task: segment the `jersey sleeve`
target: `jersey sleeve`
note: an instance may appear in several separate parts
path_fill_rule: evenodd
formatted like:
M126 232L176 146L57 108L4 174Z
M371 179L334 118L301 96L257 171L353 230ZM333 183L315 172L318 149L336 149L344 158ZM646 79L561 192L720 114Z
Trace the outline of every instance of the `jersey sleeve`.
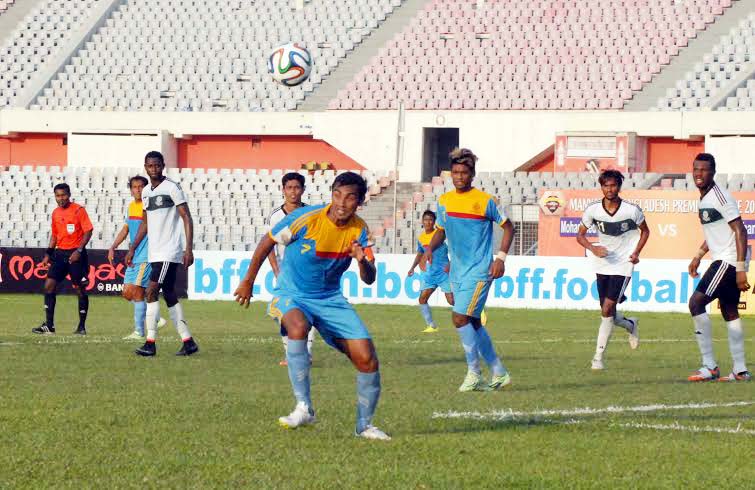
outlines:
M638 205L636 208L635 219L634 219L637 225L639 225L645 222L645 218L644 214L642 210Z
M486 209L485 217L494 222L500 226L504 225L508 218L503 208L498 205L492 196L488 201Z
M369 229L366 223L364 223L358 239L358 243L363 249L368 260L373 261L375 260L373 248L373 245L370 234Z
M306 226L301 226L293 227L294 223L299 217L300 213L291 213L272 226L271 230L269 232L269 236L277 243L285 246L298 239L303 235L306 229Z
M721 214L728 223L736 219L741 217L736 201L729 195L727 195L725 202L720 209Z
M447 219L446 213L447 213L446 209L445 204L442 198L441 198L438 203L436 222L436 228L443 230L445 230L446 226L446 217Z
M170 196L173 201L175 206L178 206L187 202L186 197L183 191L179 185L175 184L170 192Z
M422 244L418 239L417 242L417 253L421 254L425 252L425 250Z
M87 212L85 208L81 207L77 213L78 221L82 231L85 233L93 230L93 226Z
M592 214L592 210L593 206L588 206L585 210L581 219L581 224L587 228L588 230L593 226L594 222L594 218Z

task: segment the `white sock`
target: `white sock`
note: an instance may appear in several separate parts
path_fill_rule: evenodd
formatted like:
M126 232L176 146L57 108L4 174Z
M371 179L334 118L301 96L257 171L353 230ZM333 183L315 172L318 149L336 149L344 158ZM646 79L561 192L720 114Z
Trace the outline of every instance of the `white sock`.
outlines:
M606 349L614 326L614 322L612 317L602 317L599 329L596 348L595 357L596 360L603 360L603 355Z
M316 333L316 330L313 326L308 333L307 343L307 347L308 353L311 359L312 353L312 348Z
M712 370L717 366L713 353L712 334L712 326L711 321L707 313L703 313L692 317L695 328L695 334L702 357L702 364L709 369Z
M631 333L635 325L629 320L621 313L617 311L614 318L614 325L617 325Z
M282 336L281 338L284 348L284 355L287 355L288 349L288 337L286 336Z
M728 336L730 352L733 360L733 372L739 373L747 370L745 359L744 334L741 318L737 318L737 319L727 322Z
M187 324L184 318L182 307L180 303L176 303L175 305L169 308L170 317L173 322L176 329L182 341L186 341L192 337Z
M160 307L159 302L156 301L151 303L146 304L145 324L146 330L146 340L154 342L157 338L157 322L160 315Z

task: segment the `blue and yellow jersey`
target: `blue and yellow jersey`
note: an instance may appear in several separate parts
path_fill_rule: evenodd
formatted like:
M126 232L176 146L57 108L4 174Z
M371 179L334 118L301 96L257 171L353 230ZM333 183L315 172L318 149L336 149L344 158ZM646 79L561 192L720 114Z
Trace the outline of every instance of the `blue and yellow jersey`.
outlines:
M137 233L143 219L143 204L134 201L129 204L128 213L126 217L126 222L129 232L129 239L132 243L135 240ZM133 261L135 263L144 263L148 262L148 237L145 237L136 249Z
M473 187L469 192L461 193L454 190L443 194L439 200L437 227L445 231L452 263L451 282L478 281L487 280L493 253L493 223L501 227L508 219L503 211L498 208L493 196Z
M433 255L432 262L427 269L426 273L433 275L441 273L445 273L446 268L449 263L448 252L448 248L445 241L433 251ZM424 253L431 240L437 231L437 228L430 233L424 232L420 234L417 241L418 243L417 253Z
M269 234L275 242L286 246L285 256L278 279L278 289L282 292L308 298L324 298L341 293L340 281L343 274L348 268L352 260L350 253L352 242L356 240L362 247L367 247L369 233L367 225L362 219L355 215L344 226L338 226L326 216L330 205L318 205L301 208L288 215L272 228Z

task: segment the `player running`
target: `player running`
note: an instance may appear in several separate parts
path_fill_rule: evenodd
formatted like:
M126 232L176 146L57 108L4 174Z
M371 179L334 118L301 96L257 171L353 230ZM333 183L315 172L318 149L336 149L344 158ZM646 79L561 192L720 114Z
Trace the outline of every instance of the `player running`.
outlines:
M284 175L282 179L282 187L284 198L284 204L274 209L268 219L268 224L270 228L275 226L288 215L298 209L307 206L301 199L305 188L305 180L303 175L295 172L291 172ZM285 246L278 243L268 257L272 269L276 278L279 276L281 263L285 253ZM285 329L281 324L280 333L284 347L284 359L278 363L282 366L287 366L287 361L285 355L288 343L288 337ZM315 336L315 329L310 329L307 341L307 348L311 363L312 357L312 347Z
M464 349L468 371L459 391L485 391L493 389L503 389L511 384L511 376L497 355L491 340L480 319L492 281L503 276L505 271L505 260L514 236L514 227L497 205L493 196L472 187L477 158L469 149L457 149L450 153L452 179L455 189L442 195L439 200L437 230L426 248L420 262L420 268L426 271L426 263L432 263L434 251L447 239L453 266L450 272L451 286L454 296L452 319ZM504 229L499 252L493 256L493 222ZM478 356L478 351L493 372L489 385L482 376Z
M70 274L71 283L77 288L78 300L79 322L74 334L86 335L86 320L89 308L89 303L86 287L88 283L88 258L86 247L92 236L93 226L84 207L71 201L71 192L68 184L62 183L54 186L55 199L58 206L52 213L50 242L41 265L45 267L50 265L44 285L44 304L46 320L39 326L31 330L36 334L55 334L54 316L55 312L57 285Z
M143 219L126 255L125 262L130 267L134 267L134 259L136 251L145 237L149 234L148 255L151 271L146 293L146 315L145 320L147 333L145 344L134 352L138 355L148 357L156 355L157 324L159 316L159 291L162 289L164 299L175 327L183 343L176 355L187 356L196 353L199 349L190 332L175 290L175 282L177 267L181 264L188 269L193 263L193 223L185 195L179 185L162 174L165 167L163 154L152 150L145 157L144 168L150 180L150 186L142 191ZM186 240L185 251L182 244L183 239L179 224L182 220Z
M310 394L310 366L306 345L309 330L314 326L328 344L345 354L357 370L357 417L355 435L366 439L389 440L389 436L371 424L381 390L378 358L368 329L341 292L340 279L354 258L357 262L361 279L367 284L373 284L377 275L368 239L369 233L366 223L355 214L357 209L364 201L368 186L363 178L352 172L346 172L337 176L332 186L332 200L330 204L298 209L279 222L258 244L246 275L235 292L236 301L248 308L257 275L262 264L277 243L287 247L276 290L268 308L268 314L274 315L286 329L289 337L287 355L289 377L297 403L292 413L278 419L281 426L292 429L316 423L316 419Z
M705 238L698 252L689 264L688 271L692 277L698 277L698 269L701 260L709 251L713 260L689 301L689 308L694 323L697 342L702 356L702 367L687 378L690 382L712 381L750 381L752 377L746 366L743 327L738 311L740 293L749 290L746 271L747 251L747 232L742 221L736 201L727 190L719 187L714 180L716 165L714 157L707 153L699 153L693 163L693 179L700 192L700 198L698 211ZM727 326L730 351L733 361L733 369L729 375L722 377L713 353L711 321L705 307L715 298L719 299L721 314Z
M421 273L421 292L419 298L420 310L427 326L422 333L436 333L438 330L433 320L431 310L428 301L436 288L440 287L446 297L448 304L454 306L454 296L450 289L448 247L444 242L438 248L434 250L432 262L425 272ZM433 236L437 231L435 226L436 215L432 210L427 210L423 213L422 220L423 232L417 239L418 245L417 254L407 276L412 276Z
M592 370L601 370L605 368L603 357L615 324L627 330L630 349L637 349L639 345L639 320L633 317L627 318L617 311L617 305L626 299L624 292L631 279L634 265L638 263L640 254L651 234L643 213L639 206L621 199L619 195L624 177L618 170L604 170L598 178L604 198L589 205L584 212L576 239L578 243L593 255L601 313L601 321L598 333L596 350L591 365ZM599 242L590 242L585 234L593 225L597 230Z
M122 294L125 299L133 304L134 310L134 331L122 340L143 340L145 336L145 318L146 314L145 289L148 284L152 266L148 263L147 250L148 238L145 238L136 249L134 259L134 266L126 269ZM112 266L114 262L115 251L118 247L128 236L132 242L135 238L142 220L143 211L142 192L148 181L145 177L137 175L129 179L128 186L134 200L129 204L126 222L116 237L108 252L108 261ZM161 317L158 322L158 329L166 323Z

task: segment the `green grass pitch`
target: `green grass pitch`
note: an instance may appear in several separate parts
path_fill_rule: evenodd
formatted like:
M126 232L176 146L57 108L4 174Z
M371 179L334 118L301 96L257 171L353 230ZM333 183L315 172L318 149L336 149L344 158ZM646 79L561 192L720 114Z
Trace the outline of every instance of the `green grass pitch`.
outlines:
M57 336L35 337L29 331L42 320L41 295L0 295L0 487L5 488L570 488L751 488L755 478L755 383L687 384L686 375L698 366L699 357L688 315L641 314L641 349L630 351L623 330L615 331L606 357L607 371L593 374L589 368L599 321L597 312L490 309L488 328L515 382L509 392L457 393L465 372L462 350L446 309L433 310L441 331L431 335L419 333L424 326L417 308L396 306L358 306L372 333L381 362L383 391L375 423L394 437L390 443L358 440L352 434L355 415L355 372L345 358L317 340L311 387L319 423L312 428L289 432L277 426L276 419L294 407L286 369L277 365L283 354L276 327L258 303L247 311L229 302L184 302L186 316L202 351L188 360L173 355L180 345L171 324L162 329L156 359L141 359L131 353L138 344L121 341L132 326L132 306L119 298L92 297L88 337L71 336L76 323L75 297L58 298ZM717 317L714 324L715 350L723 373L731 369L724 323ZM747 356L753 369L755 319L745 319Z

